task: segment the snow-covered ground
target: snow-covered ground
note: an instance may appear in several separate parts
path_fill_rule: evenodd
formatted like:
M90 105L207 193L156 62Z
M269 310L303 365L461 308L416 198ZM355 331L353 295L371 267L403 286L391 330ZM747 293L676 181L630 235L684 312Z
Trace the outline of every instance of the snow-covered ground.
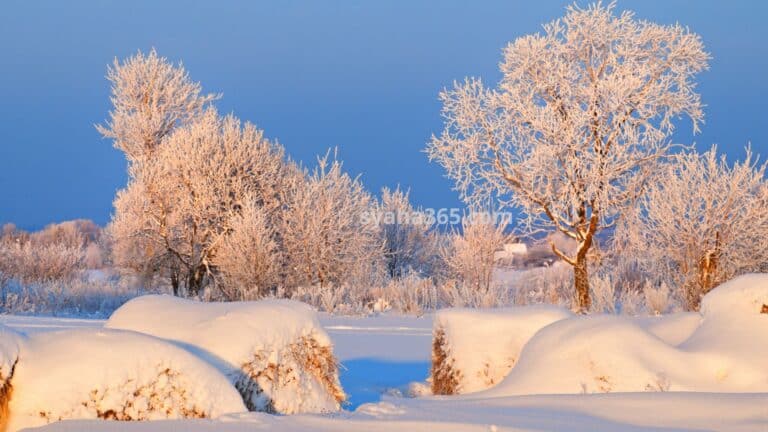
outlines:
M768 431L768 393L647 392L592 394L514 395L515 390L510 388L518 379L505 380L495 393L491 391L459 396L409 398L410 383L424 380L429 373L433 317L382 316L358 318L321 315L320 322L335 345L334 351L342 363L341 382L349 397L349 403L340 413L278 416L261 413L228 414L213 420L177 420L146 422L107 422L95 420L79 420L54 423L40 429L47 431L234 431L257 430L304 431L472 431L651 431L669 430ZM0 323L26 334L71 328L104 326L104 321L6 316L0 316ZM681 344L685 333L692 333L695 322L682 314L666 327L650 320L631 329L646 328L658 337L653 343ZM717 356L707 356L707 362L719 360ZM562 363L563 372L570 366ZM560 351L568 351L567 343ZM735 340L736 333L727 336ZM542 365L546 373L553 372ZM704 326L701 331L712 331Z

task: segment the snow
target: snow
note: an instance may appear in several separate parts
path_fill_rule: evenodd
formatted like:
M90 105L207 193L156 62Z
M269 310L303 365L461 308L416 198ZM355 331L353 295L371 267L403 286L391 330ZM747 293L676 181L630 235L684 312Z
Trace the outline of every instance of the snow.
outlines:
M702 300L701 311L704 316L723 319L740 321L754 319L761 312L763 305L768 305L768 274L746 274L733 279L719 286L706 295Z
M9 400L13 392L11 380L13 375L19 354L21 342L21 336L12 330L0 324L0 431L5 431L8 418L8 408Z
M671 346L677 346L690 337L693 332L700 326L703 318L700 313L692 312L679 312L674 314L656 316L640 317L633 318L633 322Z
M432 316L415 317L388 315L365 317L343 317L321 314L319 320L334 343L334 350L343 364L340 378L353 403L344 410L330 415L309 414L277 416L254 412L222 415L214 420L204 419L122 423L79 420L54 423L44 427L43 431L229 431L272 430L288 432L299 431L369 431L373 432L430 431L564 431L587 432L686 431L717 430L756 432L768 431L768 393L746 382L748 376L758 384L764 371L764 350L766 329L758 324L768 316L753 311L754 301L732 298L735 294L759 301L762 290L754 287L765 281L765 276L737 282L740 288L717 289L704 299L702 313L682 313L658 317L622 318L601 316L568 318L555 322L536 333L525 347L510 376L523 367L530 346L552 329L561 326L570 331L568 338L588 339L586 324L594 325L592 347L598 359L610 360L606 353L614 352L609 371L634 373L627 365L627 358L615 354L625 350L638 357L635 363L642 374L653 370L654 362L646 356L660 356L659 364L665 363L670 390L683 388L683 384L706 390L693 392L671 391L643 391L582 394L580 382L571 394L515 395L508 387L504 393L497 391L507 386L509 378L490 390L465 395L408 398L388 389L408 389L411 380L422 380L428 375ZM33 336L57 327L101 327L100 321L0 316L0 322ZM557 366L563 373L550 378L551 369L539 369L538 385L557 380L570 373L581 374L581 366L565 357ZM719 382L705 377L706 373L719 369L726 372ZM690 368L689 382L676 382L683 368ZM568 349L555 346L557 353L570 354ZM730 311L734 304L743 304L743 308ZM618 334L612 338L605 336L613 331ZM744 393L734 393L739 386Z
M14 390L10 403L9 432L62 419L104 418L151 419L198 417L213 418L225 413L242 412L245 408L240 396L224 375L210 365L182 349L162 340L133 332L102 329L74 329L34 334L24 341L12 381Z
M63 422L52 424L41 430L47 432L119 431L132 432L174 432L182 430L192 432L235 432L260 431L302 432L306 431L327 432L412 432L630 432L695 431L764 432L768 423L768 396L760 394L660 393L527 396L468 400L462 396L438 399L391 399L361 407L357 411L331 416L306 415L274 416L261 413L250 413L224 416L216 420L188 420L165 422L138 422L124 423L85 421Z
M554 322L570 317L571 313L563 308L547 305L505 308L486 310L459 308L441 310L436 314L434 322L434 333L442 332L444 341L442 348L446 356L445 363L455 375L458 382L451 393L470 393L486 389L501 381L515 364L523 347L534 334L542 328Z
M763 302L768 299L768 275L746 275L715 289L704 297L700 325L694 326L695 320L688 316L677 316L667 324L652 326L658 335L629 318L617 316L579 316L557 322L540 330L525 346L516 365L499 385L488 391L486 395L501 396L536 394L663 391L731 392L768 392L768 371L765 360L768 356L768 315L760 313ZM690 336L681 341L690 329Z
M19 354L19 347L22 341L21 336L11 329L5 326L0 324L0 389L3 388L15 364Z
M507 253L512 254L525 255L527 252L527 245L524 243L509 243L504 245L504 251Z
M345 396L340 387L330 338L320 325L315 313L308 305L290 300L266 300L254 302L202 303L169 296L150 295L133 299L117 310L106 323L106 327L132 330L183 343L227 375L241 392L249 408L288 414L304 412L336 412Z
M334 341L334 351L341 361L340 376L342 385L349 396L345 409L353 410L362 404L380 401L382 394L408 394L413 391L411 384L424 381L429 374L432 319L430 315L420 317L408 316L386 315L366 317L343 317L324 314L319 318L324 327Z
M528 253L528 246L524 243L508 243L503 245L503 249L495 252L494 255L494 260L498 261L500 260L509 261L513 261L518 258L524 258Z

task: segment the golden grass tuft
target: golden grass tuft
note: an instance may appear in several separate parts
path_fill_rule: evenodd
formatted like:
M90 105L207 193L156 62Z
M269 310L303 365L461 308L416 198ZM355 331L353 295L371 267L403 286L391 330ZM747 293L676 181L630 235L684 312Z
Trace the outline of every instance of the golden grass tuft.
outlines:
M7 377L0 373L0 432L5 432L9 416L9 405L13 390L11 380L13 376L17 360L16 360L11 367Z
M431 379L431 389L433 394L438 395L451 395L458 394L461 372L453 368L454 360L450 355L446 345L445 330L439 327L434 330L433 338L430 375Z
M262 411L271 413L290 414L295 412L288 408L279 400L275 400L275 394L282 388L294 385L300 390L306 388L306 380L313 380L320 384L326 392L339 407L347 398L340 384L338 376L339 364L330 347L320 345L313 337L304 337L281 350L276 358L280 359L278 364L274 363L267 352L256 352L251 361L241 365L241 374L235 379L235 386L242 396L246 406L251 411ZM294 397L302 398L302 394Z
M144 421L160 418L174 419L179 418L199 419L208 417L205 411L195 406L188 398L187 391L184 387L184 380L179 372L163 366L159 365L157 377L144 385L136 385L135 381L129 380L120 384L92 390L86 395L81 403L82 407L73 408L68 411L54 413L47 411L41 411L37 414L49 423L68 419L83 418L81 408L85 408L96 419L116 421ZM121 400L115 400L115 394L126 396Z

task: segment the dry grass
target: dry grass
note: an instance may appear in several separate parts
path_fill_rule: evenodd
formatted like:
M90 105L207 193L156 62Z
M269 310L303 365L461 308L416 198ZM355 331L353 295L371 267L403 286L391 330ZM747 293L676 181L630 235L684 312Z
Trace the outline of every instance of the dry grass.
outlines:
M437 328L434 333L433 337L431 370L430 372L432 393L436 395L449 395L458 394L459 390L459 384L461 376L461 372L453 368L453 360L446 349L445 331L441 328Z
M6 429L7 423L9 416L9 403L13 392L13 388L11 383L16 363L14 362L7 377L0 374L0 432L4 432Z
M312 387L311 382L319 384L338 407L347 399L339 381L338 374L339 365L329 346L321 346L313 337L303 337L299 341L281 349L278 356L270 356L268 352L255 353L252 360L241 365L241 374L235 381L235 386L242 396L246 406L251 411L263 411L271 413L290 414L297 412L292 404L313 396L301 393ZM299 394L290 394L294 401L282 401L278 395L280 390L289 387L294 389ZM279 364L274 363L269 358L279 358Z

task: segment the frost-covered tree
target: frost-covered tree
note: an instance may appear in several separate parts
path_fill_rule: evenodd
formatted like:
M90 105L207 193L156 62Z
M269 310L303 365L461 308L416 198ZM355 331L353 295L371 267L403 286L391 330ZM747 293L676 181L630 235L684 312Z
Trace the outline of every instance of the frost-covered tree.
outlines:
M456 231L451 234L447 243L442 246L441 257L447 268L449 276L463 284L476 293L488 293L492 288L495 263L495 253L502 248L509 238L505 233L506 224L496 222L484 212L473 212L463 219L460 233Z
M368 220L368 216L373 209L373 199L357 178L352 178L342 170L342 163L327 156L318 159L318 165L312 173L307 173L305 180L292 182L287 193L289 197L281 230L286 254L288 259L289 287L317 285L322 287L339 286L362 277L371 270L381 256L382 245L376 225Z
M501 65L502 79L497 88L488 88L478 79L468 79L441 94L445 127L441 135L433 137L428 146L428 156L442 164L464 198L472 202L494 195L504 204L521 209L528 230L558 230L579 244L574 254L567 254L553 246L553 252L573 267L579 309L589 311L588 255L599 232L614 223L617 217L640 192L640 185L670 146L669 138L674 129L673 119L686 115L692 120L694 133L703 117L700 99L695 90L694 76L707 67L708 57L698 36L679 24L667 26L636 19L631 12L613 14L613 5L603 6L598 3L587 8L569 7L565 17L545 25L543 33L520 37L506 47Z
M426 213L413 207L409 200L409 191L402 191L399 187L394 190L383 188L376 216L384 246L384 254L388 273L391 278L399 278L411 272L415 272L424 275L430 274L435 260L439 253L436 235L430 228L430 219Z
M162 141L173 129L190 121L202 113L205 107L218 96L202 94L200 83L192 81L182 64L175 65L157 54L153 48L147 56L140 52L120 63L116 58L112 67L108 68L107 78L112 83L111 96L113 108L110 112L110 121L96 127L104 137L113 139L115 147L123 151L130 163L140 163L150 158Z
M718 156L715 146L707 152L701 155L693 151L675 155L658 177L647 186L647 191L634 210L619 225L614 239L624 254L637 257L646 267L647 271L660 272L670 278L672 283L680 290L688 308L693 310L698 309L701 297L717 285L741 273L766 269L768 262L768 199L766 193L765 164L758 166L749 149L744 160L729 166L724 156Z
M208 109L201 117L171 134L156 151L152 162L130 167L132 181L126 190L119 193L115 203L116 214L111 227L116 252L128 252L127 261L137 260L155 270L162 269L177 294L182 287L188 294L195 295L216 277L215 258L218 249L233 229L231 224L240 217L244 207L251 204L263 207L274 206L285 166L281 147L266 140L260 130L247 122L244 126L232 115L222 118L212 109Z

